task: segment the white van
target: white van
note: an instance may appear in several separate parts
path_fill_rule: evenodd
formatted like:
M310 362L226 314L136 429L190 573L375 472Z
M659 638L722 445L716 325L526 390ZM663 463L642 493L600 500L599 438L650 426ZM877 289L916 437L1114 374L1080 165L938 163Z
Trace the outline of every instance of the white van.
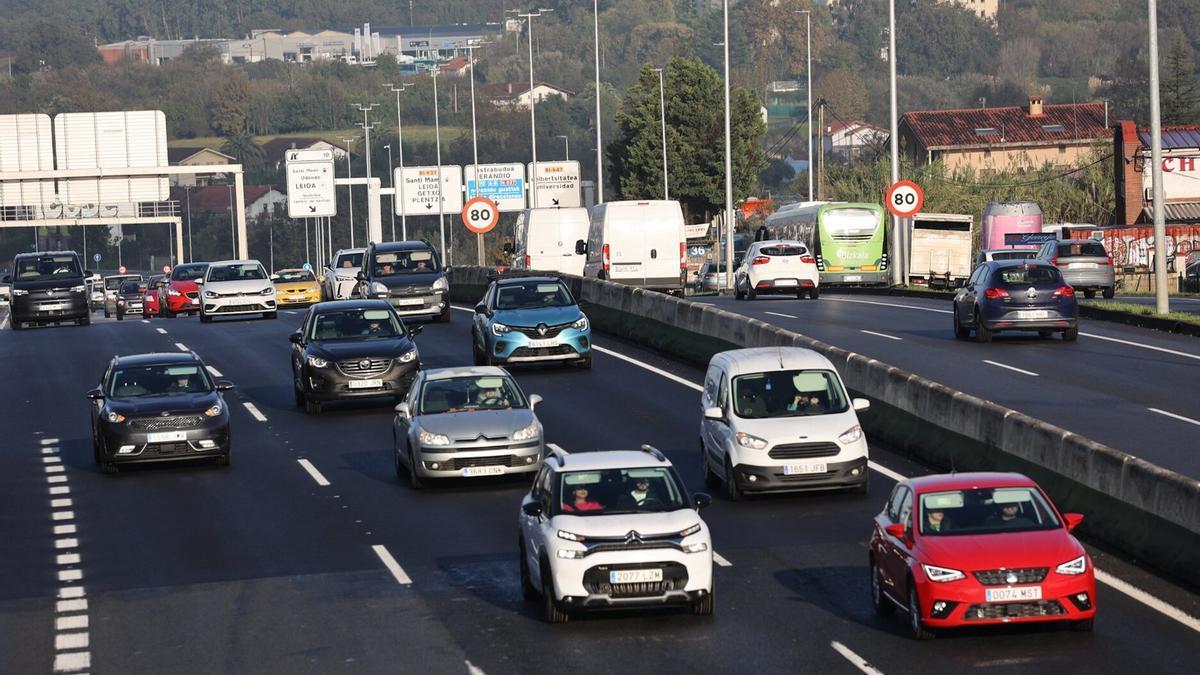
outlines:
M520 213L514 227L515 244L512 248L513 261L512 268L520 270L554 271L579 276L583 276L585 255L576 251L576 241L587 238L589 226L589 213L585 207L570 208L544 208L526 209Z
M686 239L682 210L678 201L668 200L607 202L593 207L587 241L576 241L576 252L587 255L583 275L650 289L682 293L687 274Z

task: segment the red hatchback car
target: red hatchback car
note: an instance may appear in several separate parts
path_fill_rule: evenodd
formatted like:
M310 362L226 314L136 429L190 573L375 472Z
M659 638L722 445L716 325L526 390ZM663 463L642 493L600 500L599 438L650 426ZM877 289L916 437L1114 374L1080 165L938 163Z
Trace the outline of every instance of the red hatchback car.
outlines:
M204 277L208 267L208 263L185 263L174 266L167 285L162 291L160 298L165 304L161 309L160 314L165 317L172 317L181 313L199 313L199 290L196 280Z
M918 640L934 637L931 629L992 624L1067 621L1077 630L1091 631L1096 608L1094 569L1089 555L1070 532L1084 519L1081 514L1061 514L1037 484L1023 475L1012 473L963 473L907 479L896 486L884 510L876 518L869 548L872 600L878 615L889 615L897 608L907 611L912 636Z

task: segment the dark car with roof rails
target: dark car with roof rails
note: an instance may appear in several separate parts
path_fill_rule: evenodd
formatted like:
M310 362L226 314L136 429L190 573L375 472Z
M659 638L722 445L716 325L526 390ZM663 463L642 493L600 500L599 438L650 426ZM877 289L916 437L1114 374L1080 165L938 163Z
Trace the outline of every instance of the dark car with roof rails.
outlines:
M399 316L406 318L430 318L439 322L450 322L451 309L448 296L449 282L446 275L449 269L443 266L437 251L430 243L423 241L405 241L401 242L371 243L364 254L363 266L357 275L358 282L356 296L360 298L386 300Z
M310 414L320 414L324 402L350 399L386 397L398 402L404 399L421 365L417 346L413 339L421 330L420 326L408 327L387 302L380 300L345 300L319 303L310 307L297 331L291 334L293 383L295 402Z
M28 324L44 324L74 321L79 325L90 325L90 306L85 277L91 276L91 272L83 269L77 254L71 251L24 253L14 256L12 275L4 275L2 283L11 284L10 319L13 330L18 330Z
M209 459L222 466L229 465L231 446L229 408L221 393L234 388L230 382L213 380L203 361L194 353L171 352L112 357L98 387L88 392L87 397L91 402L91 420L94 459L104 473L115 473L119 464Z
M1035 331L1043 338L1059 331L1065 341L1075 341L1078 336L1078 305L1074 288L1065 280L1057 267L1042 259L987 261L977 266L963 287L956 292L953 301L953 329L956 338L966 340L974 331L976 342L990 342L995 333L1003 331Z

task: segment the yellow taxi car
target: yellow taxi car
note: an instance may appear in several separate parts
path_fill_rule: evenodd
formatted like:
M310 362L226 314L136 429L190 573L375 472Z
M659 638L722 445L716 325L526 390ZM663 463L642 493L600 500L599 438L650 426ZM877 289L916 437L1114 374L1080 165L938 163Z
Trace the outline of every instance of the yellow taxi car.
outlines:
M277 303L281 305L305 305L314 304L322 301L322 293L321 280L317 278L311 270L303 269L286 269L279 271L271 277L275 287Z

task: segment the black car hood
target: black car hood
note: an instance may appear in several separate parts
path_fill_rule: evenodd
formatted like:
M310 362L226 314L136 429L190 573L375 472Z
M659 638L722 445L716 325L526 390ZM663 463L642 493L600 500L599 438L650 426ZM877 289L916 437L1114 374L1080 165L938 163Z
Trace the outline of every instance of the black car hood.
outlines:
M439 278L443 276L442 271L436 271L427 273L408 273L391 276L375 278L371 281L380 283L389 288L401 288L409 286L430 286Z
M138 416L157 415L165 412L175 414L198 414L209 408L217 402L219 398L218 392L212 391L204 393L130 398L126 399L107 399L107 409L128 416Z
M72 277L68 278L60 278L49 280L14 280L11 288L24 290L33 292L53 289L56 290L68 290L73 287L84 285L84 281L83 277Z
M312 342L307 347L307 355L338 361L359 358L395 358L414 348L415 344L410 338L403 338L335 341L323 342Z

